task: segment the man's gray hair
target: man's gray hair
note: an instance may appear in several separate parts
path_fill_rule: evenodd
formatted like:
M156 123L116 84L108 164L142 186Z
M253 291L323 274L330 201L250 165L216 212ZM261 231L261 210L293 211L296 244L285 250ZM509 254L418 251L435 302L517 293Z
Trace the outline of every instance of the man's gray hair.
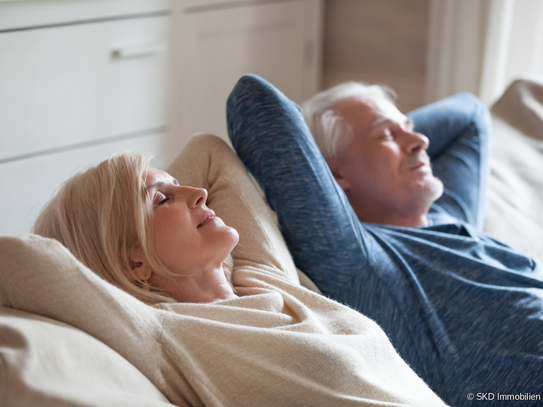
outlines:
M381 98L389 101L395 103L396 95L394 91L386 86L378 85L372 85L362 82L356 82L353 81L340 84L319 93L302 104L302 112L305 120L321 152L325 158L331 158L336 157L341 150L347 146L353 134L352 126L334 111L334 106L339 102L347 99L356 98L368 98L372 99Z

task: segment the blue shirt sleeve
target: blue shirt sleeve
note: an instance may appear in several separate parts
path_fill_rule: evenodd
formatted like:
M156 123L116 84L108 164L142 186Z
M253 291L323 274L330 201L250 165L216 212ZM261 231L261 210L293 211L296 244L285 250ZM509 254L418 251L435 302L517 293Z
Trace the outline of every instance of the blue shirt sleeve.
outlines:
M254 75L245 75L236 85L227 102L227 113L228 129L231 141L240 158L261 186L272 209L277 213L279 225L296 264L328 295L338 290L368 263L368 245L372 245L372 238L359 221L344 193L337 184L318 148L304 120L299 107L269 83Z
M415 110L407 115L414 121L415 130L426 135L430 141L428 153L432 161L433 172L444 184L444 194L433 204L432 212L444 212L457 219L475 226L481 232L483 228L487 181L489 174L489 166L488 159L490 146L491 128L491 121L489 111L481 101L469 93L461 93Z

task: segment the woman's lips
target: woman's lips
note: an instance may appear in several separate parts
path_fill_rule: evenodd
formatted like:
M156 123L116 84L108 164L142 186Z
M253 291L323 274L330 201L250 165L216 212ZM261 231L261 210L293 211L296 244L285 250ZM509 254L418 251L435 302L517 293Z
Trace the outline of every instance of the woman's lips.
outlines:
M210 211L206 212L202 220L198 226L196 227L199 228L216 219L217 217L213 211Z

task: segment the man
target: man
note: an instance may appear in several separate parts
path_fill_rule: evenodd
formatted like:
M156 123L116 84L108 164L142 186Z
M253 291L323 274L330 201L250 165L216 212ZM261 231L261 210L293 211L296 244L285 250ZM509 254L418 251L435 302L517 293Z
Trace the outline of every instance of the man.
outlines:
M318 96L312 109L319 121L309 119L317 140L327 158L323 158L297 106L272 86L258 77L246 76L238 82L227 103L229 133L236 151L263 188L270 206L276 211L280 226L297 266L307 274L327 296L349 305L378 322L400 354L437 394L452 405L470 405L472 394L492 393L498 394L538 393L543 376L543 274L532 260L482 233L490 121L487 109L474 97L464 94L424 107L405 116L399 112L383 91L342 89L339 97ZM323 143L318 126L331 136L332 143Z
M385 90L375 85L369 86L354 82L349 82L322 92L304 104L303 113L313 135L336 180L347 196L360 221L373 223L413 227L428 226L427 214L430 206L443 192L443 184L433 175L427 153L429 141L426 136L414 130L414 122L398 110ZM476 117L480 128L487 134L487 111L481 107ZM474 104L466 95L460 97ZM479 134L476 130L471 137L478 138Z

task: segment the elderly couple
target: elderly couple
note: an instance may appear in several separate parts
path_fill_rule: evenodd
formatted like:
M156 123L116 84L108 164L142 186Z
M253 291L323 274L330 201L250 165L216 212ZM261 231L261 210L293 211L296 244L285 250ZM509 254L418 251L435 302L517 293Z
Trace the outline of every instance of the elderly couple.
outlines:
M200 321L201 345L210 356L219 346L230 373L218 374L218 365L204 357L195 358L202 374L213 383L218 405L411 405L416 406L471 405L468 392L537 393L543 381L543 273L532 259L483 233L485 191L489 170L490 116L485 106L470 94L459 94L403 115L395 106L391 92L383 87L346 83L322 92L305 103L302 109L261 78L249 74L240 79L227 101L228 129L237 157L223 141L211 136L195 136L166 172L149 167L149 158L133 154L118 155L69 180L43 211L34 228L36 234L57 239L93 272L152 307L158 308L171 315L162 329L178 334L168 346L189 347L186 317ZM202 390L184 375L172 401L188 400L187 387L204 401ZM277 217L281 234L274 232L275 222L246 174L253 173ZM294 265L310 277L324 295L307 291L297 283ZM188 370L187 360L171 356L163 365Z

